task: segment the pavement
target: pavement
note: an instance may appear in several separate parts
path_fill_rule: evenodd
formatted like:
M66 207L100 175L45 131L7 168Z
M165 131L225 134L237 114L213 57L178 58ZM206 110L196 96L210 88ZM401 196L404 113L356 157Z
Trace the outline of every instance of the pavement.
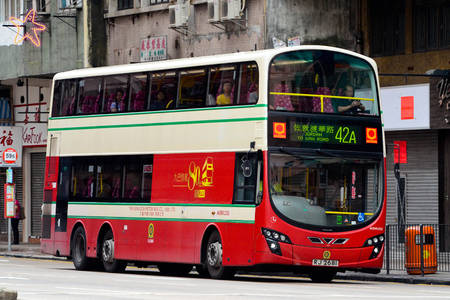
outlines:
M433 274L417 275L411 275L406 272L406 270L391 270L388 272L384 269L378 274L369 274L353 272L339 273L336 275L335 279L344 280L369 281L384 282L391 282L411 284L447 285L450 285L450 272L437 272ZM40 243L22 243L18 245L11 245L11 251L8 251L8 243L4 241L0 241L0 257L7 257L26 258L50 260L66 260L66 258L58 257L40 252ZM5 290L0 287L0 300L10 298L2 298L2 294ZM292 276L292 273L288 274L275 274L279 276Z

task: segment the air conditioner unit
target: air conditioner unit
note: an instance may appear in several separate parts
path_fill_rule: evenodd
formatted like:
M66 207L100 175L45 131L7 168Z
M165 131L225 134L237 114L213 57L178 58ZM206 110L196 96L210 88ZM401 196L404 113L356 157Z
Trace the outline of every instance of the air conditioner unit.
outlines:
M240 19L241 17L240 12L241 14L241 0L221 0L221 20L223 21Z
M60 8L63 9L81 8L82 6L83 1L81 0L60 0Z
M208 22L220 22L221 20L220 10L221 6L220 0L208 0Z
M187 4L177 4L175 5L169 6L169 15L170 21L169 27L172 28L183 27L187 27L187 17L188 9Z

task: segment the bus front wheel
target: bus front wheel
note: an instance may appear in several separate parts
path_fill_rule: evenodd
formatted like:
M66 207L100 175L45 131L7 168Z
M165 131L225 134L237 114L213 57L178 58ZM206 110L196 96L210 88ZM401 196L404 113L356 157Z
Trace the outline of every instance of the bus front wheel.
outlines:
M206 252L206 263L208 272L211 278L216 279L224 279L233 277L235 273L235 269L228 267L224 267L222 263L223 261L223 257L222 244L220 235L216 230L211 235L208 240Z
M87 270L91 267L90 263L90 259L86 256L86 236L84 228L81 226L76 229L72 241L72 249L73 263L76 269L79 270Z
M127 262L122 260L118 260L114 258L114 253L115 249L114 242L114 238L111 230L108 230L104 236L103 239L101 253L101 258L104 268L107 272L116 273L123 272L126 268Z

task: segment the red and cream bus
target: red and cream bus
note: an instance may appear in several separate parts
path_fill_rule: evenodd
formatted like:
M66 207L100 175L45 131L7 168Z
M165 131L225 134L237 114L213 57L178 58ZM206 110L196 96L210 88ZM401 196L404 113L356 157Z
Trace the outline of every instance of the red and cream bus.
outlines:
M200 275L216 278L232 277L237 270L289 271L309 275L313 281L328 282L338 273L348 270L377 273L381 270L384 248L386 197L386 162L377 70L374 60L346 50L320 46L302 46L281 49L77 70L61 73L54 76L48 139L41 248L42 252L72 258L76 269L102 268L110 272L123 271L129 263L138 266L156 265L162 273L187 274L195 267Z

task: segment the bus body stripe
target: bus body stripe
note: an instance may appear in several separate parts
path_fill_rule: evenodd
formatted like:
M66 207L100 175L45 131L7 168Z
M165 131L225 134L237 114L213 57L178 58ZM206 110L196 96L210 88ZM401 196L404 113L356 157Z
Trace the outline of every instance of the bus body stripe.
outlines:
M243 223L254 224L255 220L255 206L249 205L227 205L173 204L141 204L113 203L83 203L78 202L74 203L69 203L68 214L68 219L94 219L135 220L179 221L190 222L208 222L231 223Z
M267 121L267 117L258 117L256 118L234 119L212 120L198 120L190 121L168 122L150 123L128 124L116 124L96 126L73 127L57 128L48 128L48 131L58 131L81 130L98 129L121 128L143 127L164 126L185 125L200 124L223 123L243 122L262 121Z

